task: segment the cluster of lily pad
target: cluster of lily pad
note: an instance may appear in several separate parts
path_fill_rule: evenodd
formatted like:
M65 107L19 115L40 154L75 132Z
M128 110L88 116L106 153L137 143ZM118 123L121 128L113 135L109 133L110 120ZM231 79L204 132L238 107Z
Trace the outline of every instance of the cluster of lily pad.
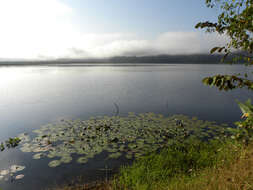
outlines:
M8 148L14 148L19 145L19 144L21 140L20 138L16 137L12 138L9 138L9 139L4 142L6 143L1 142L0 145L0 150L1 152L5 150L6 146Z
M226 125L218 125L214 122L200 120L182 115L175 115L168 117L158 114L151 113L139 114L130 113L125 117L116 116L108 117L109 116L92 118L85 120L62 120L59 122L43 126L39 129L33 131L34 134L30 137L25 133L18 136L22 140L21 151L34 153L33 159L40 159L45 157L50 158L49 167L56 167L63 163L70 163L73 159L73 155L78 155L77 162L83 164L87 162L91 158L103 152L107 152L109 158L114 159L123 156L129 159L137 158L151 152L156 151L171 144L176 139L184 140L193 136L203 140L211 138L219 138L230 135Z
M21 171L25 169L25 166L17 165L13 165L11 166L7 169L0 170L0 181L3 180L7 181L7 179L8 181L10 177L11 179L12 180L18 180L23 178L24 176L23 174L15 175L16 173Z

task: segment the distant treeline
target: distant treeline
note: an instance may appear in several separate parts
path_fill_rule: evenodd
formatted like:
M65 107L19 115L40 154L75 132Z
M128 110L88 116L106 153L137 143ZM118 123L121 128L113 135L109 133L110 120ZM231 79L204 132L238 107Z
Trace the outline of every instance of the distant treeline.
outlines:
M123 56L110 58L110 62L115 63L203 63L201 64L208 63L220 63L222 57L221 55L217 55L199 54L195 54L193 55L168 55L148 56L138 57L132 56L134 57L129 57Z
M195 54L191 55L167 55L145 56L139 56L141 57L133 56L119 56L115 57L98 59L94 58L88 59L68 59L70 58L53 60L39 61L0 61L1 66L2 65L18 65L25 64L23 65L38 64L58 64L79 63L165 63L181 63L188 64L186 63L193 64L191 63L199 64L203 64L207 63L210 64L214 64L221 63L221 58L222 60L223 55L217 54ZM237 54L233 54L227 57L225 62L231 62L233 57Z

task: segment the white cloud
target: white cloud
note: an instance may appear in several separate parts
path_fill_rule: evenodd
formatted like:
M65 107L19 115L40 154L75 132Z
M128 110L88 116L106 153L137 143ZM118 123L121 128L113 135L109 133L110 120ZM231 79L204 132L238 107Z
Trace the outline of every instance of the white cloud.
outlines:
M79 32L74 25L72 16L74 11L72 8L58 0L0 0L0 58L9 58L14 59L18 58L35 59L51 59L68 57L71 58L96 57L105 57L125 55L135 55L139 56L143 55L166 54L178 54L205 53L209 51L211 47L224 44L227 38L212 34L207 34L196 32L168 32L160 34L151 39L142 38L134 34L118 33L94 34L87 34Z
M212 47L225 45L228 39L224 36L220 36L217 34L211 34L196 32L167 32L159 35L152 39L147 40L139 38L137 35L113 34L106 34L98 35L100 34L87 35L83 34L80 38L82 43L76 46L75 45L75 50L79 50L79 54L75 55L81 57L83 56L100 57L105 57L125 55L128 56L143 56L148 55L171 54L185 54L204 53L208 53Z

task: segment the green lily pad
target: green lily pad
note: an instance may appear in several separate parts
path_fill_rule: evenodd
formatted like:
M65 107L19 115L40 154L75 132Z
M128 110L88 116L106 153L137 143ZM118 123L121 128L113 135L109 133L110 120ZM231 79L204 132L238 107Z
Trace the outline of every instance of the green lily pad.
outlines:
M121 156L123 154L119 152L115 153L113 153L109 155L109 158L111 158L115 159Z
M24 170L26 167L25 166L17 165L12 165L10 168L10 172L13 173L14 173Z
M88 159L85 157L81 157L77 159L77 162L81 164L84 164L88 162Z
M38 159L36 160L41 159L41 157L45 154L41 153L36 153L38 154L33 155L33 159Z
M32 152L32 149L30 147L24 146L20 148L21 151L27 153Z
M134 157L139 157L149 152L156 151L163 147L170 146L176 140L186 140L196 136L200 139L206 140L212 138L224 138L224 136L235 136L233 130L227 130L227 126L220 126L212 122L200 120L196 118L191 118L184 115L174 115L167 117L158 114L150 113L143 113L138 115L133 113L129 113L129 116L122 117L118 116L93 117L88 120L62 120L59 122L42 126L41 128L34 131L35 136L32 140L27 134L21 134L20 137L25 140L21 143L21 151L26 152L35 152L34 158L39 159L42 155L47 157L60 159L59 163L70 163L72 160L71 154L82 155L77 161L79 163L86 163L90 157L91 158L105 151L109 152L109 158L116 158L125 152L132 152L124 154L126 158L131 159ZM177 126L178 121L180 121L184 125Z
M54 160L50 162L49 162L48 166L53 168L59 166L61 163L62 162L58 160Z
M72 157L68 156L63 156L65 157L62 157L60 161L61 161L61 162L66 164L71 162L72 161Z

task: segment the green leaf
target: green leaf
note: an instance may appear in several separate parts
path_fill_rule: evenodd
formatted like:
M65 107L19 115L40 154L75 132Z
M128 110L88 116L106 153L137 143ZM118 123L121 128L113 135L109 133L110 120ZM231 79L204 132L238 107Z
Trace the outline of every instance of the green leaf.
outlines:
M246 105L242 103L237 100L236 101L240 108L243 114L248 113L252 113L251 109Z
M210 52L211 54L218 50L220 47L216 47L212 48Z
M207 77L202 80L202 81L205 85L209 85L209 77Z

